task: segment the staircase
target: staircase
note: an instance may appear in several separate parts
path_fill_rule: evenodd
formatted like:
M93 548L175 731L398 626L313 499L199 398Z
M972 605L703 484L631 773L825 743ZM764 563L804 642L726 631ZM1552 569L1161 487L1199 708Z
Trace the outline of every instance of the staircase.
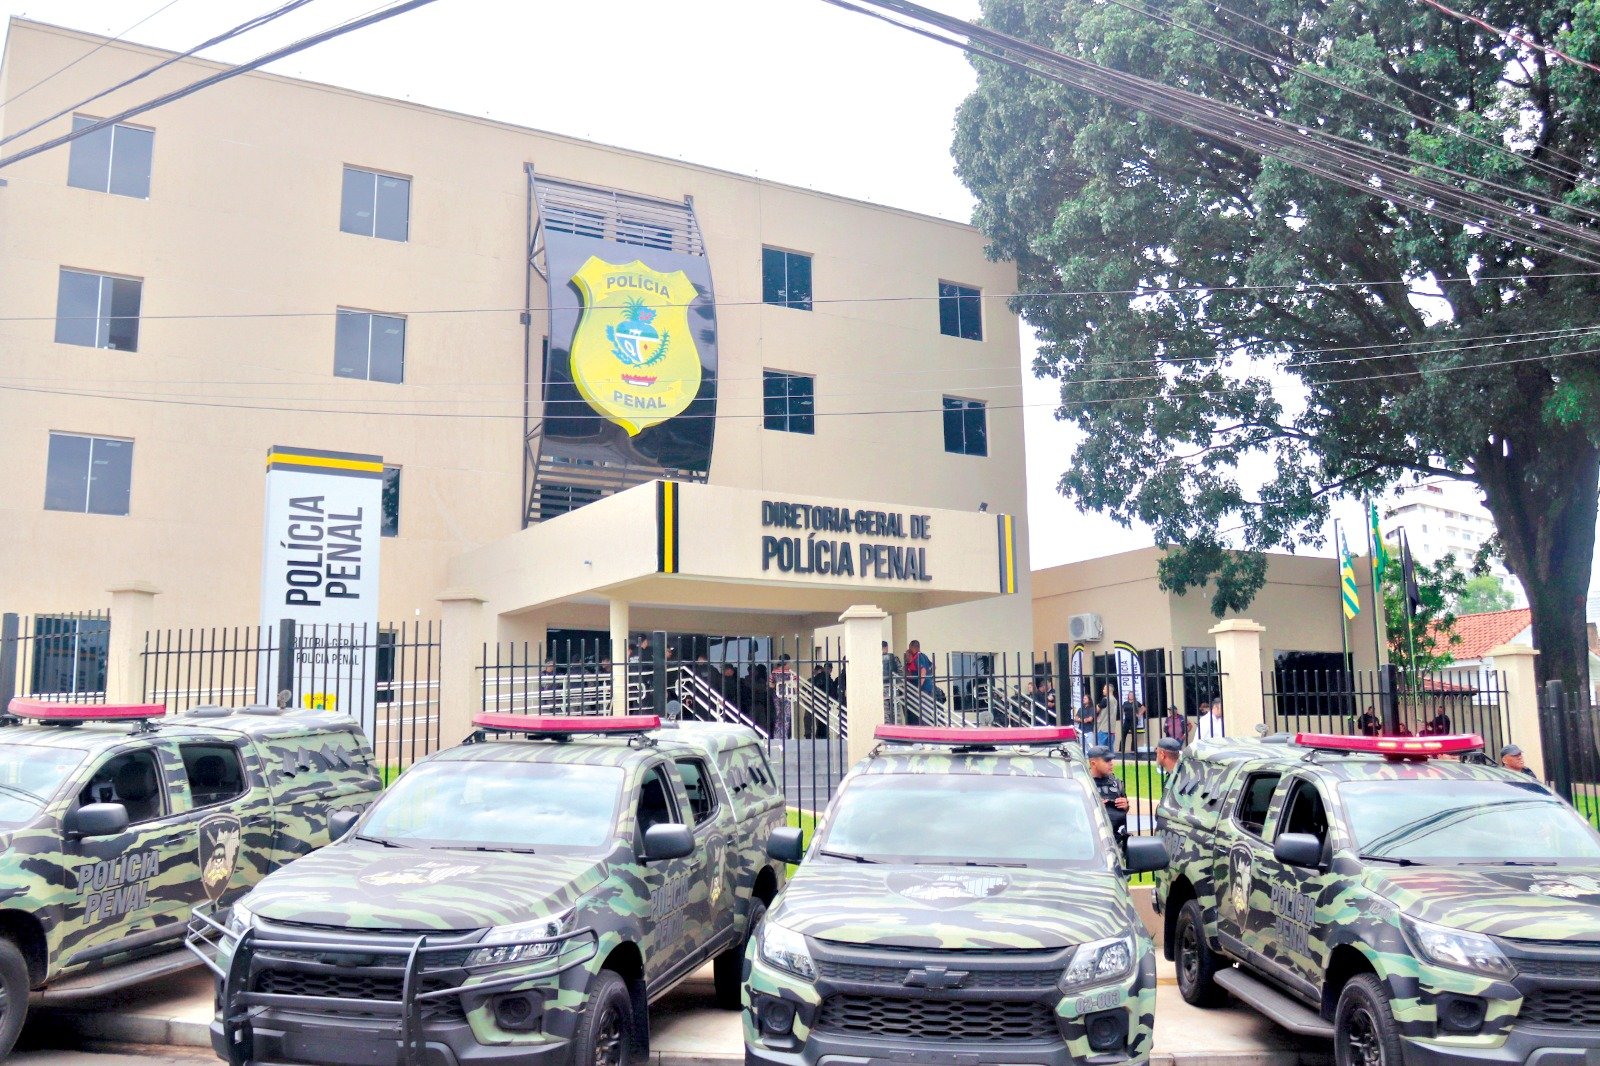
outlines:
M848 738L847 723L848 710L824 690L806 680L796 679L796 700L797 710L806 726L803 735L815 738L825 736L843 739Z
M767 733L718 691L696 670L680 666L672 668L669 683L683 709L683 717L694 720L725 722L748 726L763 739L767 739Z

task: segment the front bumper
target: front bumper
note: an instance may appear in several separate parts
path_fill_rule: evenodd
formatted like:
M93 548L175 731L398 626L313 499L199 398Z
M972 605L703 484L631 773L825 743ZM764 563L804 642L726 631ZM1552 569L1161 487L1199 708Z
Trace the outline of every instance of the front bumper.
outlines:
M214 947L218 961L207 963L218 979L218 1011L210 1030L214 1052L231 1066L300 1063L339 1066L461 1066L477 1063L566 1062L575 1014L570 1009L552 1010L557 1001L582 996L587 964L599 950L596 934L586 929L524 943L553 945L552 954L537 961L467 966L481 933L368 934L267 924L240 932L221 925L203 907L194 911L190 948ZM515 1032L500 1027L495 1004L502 997L524 998L534 1023Z
M861 1066L882 1062L975 1066L1002 1064L1121 1066L1146 1063L1151 1052L1156 981L1154 953L1148 940L1140 940L1136 972L1121 983L1063 997L1055 983L1069 962L1072 948L1051 952L897 951L809 941L819 978L810 983L776 970L760 960L753 942L747 952L743 1020L746 1066ZM763 1029L759 1011L780 999L795 1015L790 1033L778 1035ZM963 973L958 987L915 987L905 976L921 968ZM1119 1028L1123 1036L1114 1049L1096 1052L1089 1042L1090 1019Z
M1405 1066L1450 1066L1454 1064L1481 1064L1485 1066L1600 1066L1600 1032L1529 1027L1511 1029L1501 1044L1491 1047L1473 1047L1436 1040L1410 1039L1402 1041Z

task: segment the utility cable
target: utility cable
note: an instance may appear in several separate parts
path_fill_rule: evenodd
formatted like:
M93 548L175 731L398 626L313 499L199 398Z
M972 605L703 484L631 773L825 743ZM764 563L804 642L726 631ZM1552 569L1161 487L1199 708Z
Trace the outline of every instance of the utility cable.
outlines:
M1538 42L1523 35L1501 29L1476 16L1455 10L1436 0L1422 0L1428 5L1455 18L1472 23L1503 39L1535 50L1561 60L1584 67L1600 74L1600 66L1582 59L1572 56L1561 50Z
M180 61L191 57L201 50L227 41L266 24L307 4L312 0L291 0L281 7L253 18L192 47L184 52L172 55L137 74L66 107L0 139L0 145L8 144L27 134L152 75Z
M90 57L102 49L123 39L126 35L175 5L180 0L169 0L159 8L146 15L111 38L102 40L91 49L0 103L0 108L4 108L19 99Z
M435 2L435 0L402 0L396 4L273 50L243 64L230 67L109 117L28 148L0 158L0 169L67 143L78 138L127 120L189 96L202 90L309 48L315 45L381 22Z

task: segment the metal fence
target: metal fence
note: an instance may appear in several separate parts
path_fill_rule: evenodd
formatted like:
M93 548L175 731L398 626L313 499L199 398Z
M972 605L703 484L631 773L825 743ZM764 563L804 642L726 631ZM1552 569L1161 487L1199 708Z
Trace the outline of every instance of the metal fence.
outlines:
M1307 732L1349 735L1433 735L1474 732L1484 738L1486 751L1495 752L1510 739L1507 711L1508 695L1503 672L1473 669L1406 672L1387 665L1376 671L1306 670L1279 669L1264 675L1264 697L1274 732Z
M179 711L202 705L297 704L349 714L360 722L386 771L397 772L440 746L439 685L442 633L437 621L405 622L370 630L364 626L301 626L286 619L277 625L148 630L143 655L143 699Z
M1561 681L1546 682L1540 698L1540 722L1547 780L1554 789L1565 798L1596 827L1600 829L1600 710L1583 691L1568 692Z
M14 696L25 696L70 703L103 703L105 699L111 618L106 611L30 615L0 614L0 709Z

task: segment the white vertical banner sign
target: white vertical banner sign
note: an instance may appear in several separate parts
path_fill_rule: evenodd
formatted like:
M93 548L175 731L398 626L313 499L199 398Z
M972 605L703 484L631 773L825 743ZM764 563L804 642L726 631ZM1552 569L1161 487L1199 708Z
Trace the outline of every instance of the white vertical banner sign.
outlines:
M262 655L257 698L267 704L280 704L280 656L292 655L289 706L342 712L358 717L369 730L377 666L379 571L382 512L383 465L380 457L274 445L268 454L260 622L275 649L280 620L289 619L297 624L294 646Z

